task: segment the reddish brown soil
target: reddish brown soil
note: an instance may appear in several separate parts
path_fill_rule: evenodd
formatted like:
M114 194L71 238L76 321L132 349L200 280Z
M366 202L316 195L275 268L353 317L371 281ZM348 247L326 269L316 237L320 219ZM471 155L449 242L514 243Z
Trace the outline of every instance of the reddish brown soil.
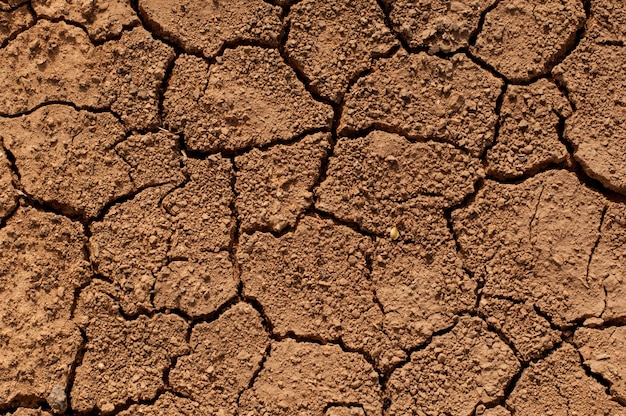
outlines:
M621 0L172 0L0 0L0 415L31 416L74 415L349 416L626 416L626 4Z

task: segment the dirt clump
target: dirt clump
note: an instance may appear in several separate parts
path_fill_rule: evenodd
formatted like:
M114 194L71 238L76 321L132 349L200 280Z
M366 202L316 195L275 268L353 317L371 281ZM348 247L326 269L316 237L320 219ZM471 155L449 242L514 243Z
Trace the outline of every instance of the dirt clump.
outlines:
M626 118L626 102L622 94L626 86L626 52L622 47L597 45L584 38L581 44L552 72L569 92L569 97L576 109L572 117L566 120L564 138L573 145L575 157L589 176L599 181L608 188L626 195L626 160L623 156L626 152L626 126L623 122Z
M213 66L199 58L183 55L176 62L165 98L164 109L166 122L172 131L181 131L190 150L202 152L236 151L253 146L261 146L294 138L314 129L329 129L333 115L332 108L313 99L298 79L295 72L285 64L277 50L255 47L244 46L234 49L227 49Z
M378 60L370 73L360 78L347 94L338 131L342 135L353 135L372 128L396 132L415 139L424 140L432 139L451 143L477 156L493 141L496 120L495 103L503 83L462 54L455 55L448 60L422 53L408 54L401 49L391 58Z
M317 189L315 207L321 211L330 213L342 221L358 224L362 229L382 237L388 236L390 228L398 227L401 239L407 241L437 241L450 238L443 212L443 208L449 208L459 203L474 190L474 185L484 174L477 160L449 144L435 142L413 143L398 135L374 130L365 137L356 139L340 138L330 159L326 178Z
M188 326L186 322L178 316L170 314L156 314L150 317L143 315L133 320L122 319L117 301L114 297L116 292L109 284L97 281L81 292L77 307L77 320L83 325L87 340L84 357L76 369L74 384L71 391L71 400L73 409L79 412L89 412L96 409L103 414L112 414L116 408L129 402L152 400L164 387L163 375L170 366L172 359L188 352L186 337Z
M0 220L2 220L12 213L17 206L17 199L18 195L13 185L13 181L11 167L5 152L0 147Z
M83 253L86 238L81 225L61 216L21 207L8 220L0 232L0 296L3 300L0 310L0 338L3 353L0 359L0 409L8 407L16 400L24 400L32 404L43 403L55 389L66 390L68 383L70 371L82 342L80 332L70 318L75 290L88 282L91 275L89 264Z
M70 2L66 0L32 0L32 7L39 18L46 18L56 20L62 20L78 24L88 32L90 38L95 41L103 41L118 37L125 28L139 25L140 21L132 8L129 0L99 0Z
M70 102L79 107L112 111L119 116L127 128L144 129L158 125L158 92L168 64L175 55L171 48L153 39L149 33L139 27L123 33L120 39L94 47L85 32L78 28L62 22L55 23L41 19L34 26L18 35L6 48L0 49L0 88L6 92L0 99L0 114L16 115L33 109L40 105L54 101Z
M368 415L382 414L381 391L376 373L371 366L360 354L344 351L337 345L321 345L287 339L280 342L272 342L270 353L253 386L242 394L240 401L239 415L244 416L268 414L279 416L295 415L298 411L310 415L323 415L326 408L333 404L342 403L357 405Z
M506 402L507 407L516 415L525 416L544 414L573 415L591 415L622 416L626 414L626 410L618 404L610 400L603 385L587 375L581 366L579 356L574 347L566 343L541 361L530 363L529 367L525 369Z
M472 2L437 0L433 1L393 0L383 0L389 9L389 17L394 31L405 40L412 49L422 49L427 48L429 54L434 54L440 52L449 53L468 46L470 38L478 29L481 16L488 7L492 5L493 0L480 0Z
M12 413L9 413L6 415L11 416L52 416L52 413L38 409L24 408L19 408Z
M253 377L260 369L270 339L263 328L261 316L248 304L240 303L231 308L215 321L208 323L200 323L193 328L190 339L191 349L190 354L180 357L169 375L170 384L175 391L199 403L202 407L202 414L231 415L236 414L239 396L249 385Z
M564 161L568 154L566 146L559 139L559 125L562 120L571 116L571 107L566 97L558 90L557 86L545 79L540 80L528 86L509 86L505 94L500 112L500 123L498 139L494 146L488 150L486 158L487 162L487 172L496 177L504 179L510 179L537 172L542 168L551 164L556 164Z
M375 0L366 0L355 2L348 0L335 1L327 0L320 1L306 0L295 4L290 10L289 16L290 28L285 48L287 55L304 74L313 90L323 97L336 103L340 102L350 83L355 77L371 68L373 58L388 54L398 43L384 23L384 15Z
M207 2L198 0L139 0L139 11L146 20L151 29L165 38L179 45L186 53L200 54L207 58L213 58L225 47L237 44L256 44L276 47L282 34L281 9L261 0L240 0L224 2L216 1Z
M496 407L488 409L486 409L480 413L479 413L477 408L476 416L511 416L511 414L509 410L502 406L496 406Z
M280 232L287 227L293 227L301 213L312 204L312 188L319 178L322 162L326 158L330 145L329 141L331 137L329 133L317 133L306 137L290 145L276 145L267 150L253 149L248 153L235 157L236 173L235 191L237 195L236 206L241 230L249 233L256 230Z
M603 45L618 45L625 46L626 42L626 6L623 2L612 0L595 0L590 3L590 15L586 25L585 35L585 39Z
M29 11L27 6L22 6L13 10L3 11L0 7L0 45L3 45L15 36L20 32L28 28L34 24L35 19Z
M552 68L574 43L578 31L585 23L586 17L582 0L503 0L486 14L483 27L478 36L475 44L470 48L471 52L509 80L515 82L526 82L549 72Z
M479 403L488 403L503 397L505 388L521 366L510 349L496 334L487 330L487 325L478 318L462 317L450 333L434 337L427 347L412 353L409 362L394 372L389 379L387 389L390 395L391 405L388 410L389 416L412 414L449 414L471 416Z
M538 174L520 184L504 184L488 181L468 206L452 212L453 226L466 266L480 279L486 279L482 293L487 296L501 297L519 301L529 301L552 320L557 326L570 325L580 319L600 316L605 306L605 297L602 278L588 273L588 265L598 239L601 219L607 202L600 194L584 186L573 173L561 170L556 170Z

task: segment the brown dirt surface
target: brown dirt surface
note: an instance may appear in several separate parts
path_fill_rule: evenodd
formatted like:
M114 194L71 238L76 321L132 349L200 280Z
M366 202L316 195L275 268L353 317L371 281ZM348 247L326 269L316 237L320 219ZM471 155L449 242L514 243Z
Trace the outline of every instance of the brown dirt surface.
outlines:
M398 42L385 25L382 11L375 0L365 0L356 2L351 0L305 0L293 6L290 12L290 27L288 39L285 45L286 53L307 78L312 89L323 97L334 102L340 102L349 84L355 77L371 68L372 58L387 55Z
M569 344L565 344L550 355L537 363L532 363L525 369L506 403L515 415L526 416L543 414L564 415L593 415L622 416L626 414L626 410L618 404L610 400L609 396L605 392L603 386L587 375L580 364L580 358L574 347Z
M130 0L99 0L83 1L51 0L32 0L32 7L38 17L61 20L77 24L85 28L92 40L101 41L118 37L125 28L132 27L139 24L139 19L132 8Z
M604 329L580 328L575 335L574 342L583 358L585 366L589 368L591 372L600 376L610 384L610 394L622 404L626 403L626 352L623 347L626 336L626 327L613 327Z
M501 341L496 334L487 330L487 325L478 318L461 318L452 331L444 335L435 337L427 347L412 354L409 362L394 372L390 378L388 385L391 403L387 413L389 416L413 414L449 414L471 416L479 403L487 403L503 397L506 386L518 370L520 366L509 347Z
M483 27L471 49L474 54L509 80L516 82L526 82L549 72L554 65L575 42L577 31L585 24L585 13L582 0L504 0L497 3L496 7L487 13Z
M567 99L558 89L556 85L544 78L528 86L512 86L507 89L500 112L500 124L497 142L487 151L487 172L496 177L504 179L510 179L533 173L551 164L557 164L564 161L568 155L566 146L560 142L559 133L559 122L571 115L571 108Z
M250 152L235 158L236 176L235 190L237 195L236 207L241 230L248 233L259 230L280 232L287 227L293 227L299 215L312 204L312 188L318 181L322 164L330 147L329 139L331 138L329 133L317 133L306 137L296 143L288 145L276 145L267 150L252 149Z
M139 9L141 14L146 20L151 28L164 37L182 47L187 53L200 54L208 58L214 58L224 47L244 43L256 44L276 47L282 34L281 9L261 0L247 0L223 1L217 0L208 2L199 0L139 0Z
M323 411L333 404L356 404L368 415L380 414L382 410L381 392L376 373L368 362L359 354L343 351L338 345L320 345L287 339L281 342L272 342L270 353L252 389L246 390L241 397L239 415L244 416L270 414L278 416L300 414L319 415L330 414Z
M293 69L287 66L276 50L245 46L226 51L213 66L199 58L185 55L177 59L165 98L164 107L167 123L173 131L181 131L187 139L187 144L191 150L203 152L234 151L253 146L260 146L292 139L314 129L328 129L333 115L331 107L315 100L304 88Z
M478 0L473 2L440 0L428 1L402 0L383 0L389 9L389 17L393 28L408 44L413 49L427 48L428 52L432 54L440 52L449 53L468 46L471 37L478 29L481 16L493 2L493 0Z
M621 0L23 0L0 0L0 416L626 416L626 2Z
M345 97L345 105L339 127L339 134L351 135L374 128L401 133L415 139L432 139L449 142L466 150L476 157L493 141L496 120L495 101L500 91L502 82L461 54L447 60L421 53L408 55L401 50L392 57L377 61L371 73L359 79Z

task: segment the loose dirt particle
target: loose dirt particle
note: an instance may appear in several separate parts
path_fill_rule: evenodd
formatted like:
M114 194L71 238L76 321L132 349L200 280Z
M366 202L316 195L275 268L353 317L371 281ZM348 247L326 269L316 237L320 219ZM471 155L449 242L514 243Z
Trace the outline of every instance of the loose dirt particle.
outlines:
M28 28L34 23L34 19L26 5L10 11L2 11L1 2L0 4L0 45L2 45L18 33Z
M604 387L592 378L586 375L580 364L580 358L575 349L569 344L565 344L546 358L536 363L530 363L529 367L525 369L506 403L508 408L517 416L556 415L592 415L621 416L626 415L626 410L618 404L611 401L604 391Z
M372 269L372 279L376 292L376 297L384 312L384 331L405 350L413 349L428 340L433 333L452 327L456 321L456 314L473 309L476 300L475 295L476 283L461 269L462 262L457 256L453 239L449 239L432 253L426 248L417 244L391 242L385 239L379 239L374 250Z
M598 276L587 275L587 268L592 251L599 236L600 221L606 202L602 196L581 184L575 174L560 170L539 174L519 184L504 184L488 181L478 193L473 203L452 213L453 225L467 267L474 272L476 277L485 279L484 294L530 302L550 317L557 326L570 325L580 319L600 316L604 308L605 297L602 285L603 279Z
M170 392L166 392L159 397L154 404L148 405L132 405L126 410L117 414L120 416L133 416L137 415L150 416L194 416L199 414L199 412L203 411L199 404L189 399L176 396Z
M10 165L5 153L0 147L0 220L1 220L8 216L17 206L17 193L12 184L12 175Z
M390 365L404 358L404 352L393 345L382 331L383 314L374 302L373 288L369 278L366 260L371 251L371 241L348 228L329 221L307 216L301 220L294 231L278 238L268 233L258 233L242 236L237 256L241 271L244 295L255 299L261 303L275 333L283 337L291 333L297 336L335 342L342 341L349 349L363 351L373 357L379 367L387 369Z
M549 72L551 68L574 43L577 30L583 26L586 18L582 0L503 0L486 15L483 27L474 46L470 48L473 53L509 80L515 82L525 82Z
M285 47L287 54L301 70L314 90L323 97L337 103L341 100L348 87L349 82L358 75L371 68L372 59L387 54L398 43L384 23L384 15L375 0L363 0L356 2L349 0L305 0L293 6L289 12L290 26L289 35Z
M316 133L290 145L277 145L265 151L254 149L248 153L234 158L237 167L235 189L237 196L236 204L241 230L248 232L259 230L280 231L287 227L293 227L298 217L312 202L312 188L319 178L322 163L330 147L330 133Z
M381 237L388 237L390 228L396 226L399 230L400 238L409 241L428 241L449 240L449 232L443 216L443 209L459 203L474 190L474 184L483 174L479 162L451 145L434 142L412 143L399 135L375 131L364 138L354 139L342 138L338 140L327 170L327 177L316 191L317 199L315 206L322 211L331 213L341 220L357 224L365 230Z
M536 313L531 303L519 303L508 300L483 296L479 306L479 311L494 328L505 336L514 346L522 360L527 361L540 358L543 353L549 350L561 340L559 332L552 329L548 321Z
M626 327L611 327L604 329L599 329L581 328L575 332L574 342L583 358L585 366L589 368L591 372L600 376L611 384L610 391L613 396L623 404L626 404L626 352L624 349L624 342L626 338Z
M188 355L179 358L176 365L171 371L169 376L170 384L175 391L198 402L204 407L202 414L221 415L234 415L237 409L237 401L242 391L247 388L255 373L259 371L265 352L269 343L269 338L263 327L261 317L249 304L239 303L231 308L215 321L210 323L200 323L193 328L190 341L192 352Z
M261 0L239 0L226 2L218 0L207 2L199 0L139 0L139 10L151 28L167 39L179 45L188 53L201 54L208 58L214 58L224 46L246 43L253 43L271 46L277 46L282 32L281 11L279 7L271 5Z
M501 406L499 406L489 409L485 409L485 410L482 414L476 413L477 415L488 416L511 416L511 413L506 408Z
M409 54L400 49L392 58L378 60L371 73L359 79L346 96L339 128L340 135L349 135L375 128L397 132L418 139L433 139L450 142L477 156L493 141L496 118L495 103L502 85L501 81L475 64L463 54L457 54L449 60L427 55L426 53Z
M410 47L415 49L428 48L428 52L432 54L439 52L449 53L468 46L471 35L478 30L479 21L482 14L493 2L493 0L479 0L471 2L461 1L447 1L441 0L427 1L401 0L383 0L389 9L389 17L394 30L408 43Z
M496 334L488 331L485 323L477 318L463 317L450 333L435 337L427 347L412 354L410 362L395 371L389 379L387 389L390 393L391 405L388 411L389 416L401 415L452 414L462 416L471 416L478 404L491 402L504 396L504 390L520 367L512 352L507 345L500 341Z
M360 354L342 351L338 345L320 345L287 339L281 342L272 342L271 353L254 383L251 389L245 391L240 400L239 416L248 416L268 414L279 416L302 414L314 416L322 416L328 405L339 403L358 404L367 416L382 414L381 392L376 373Z
M571 114L571 108L567 99L561 93L556 86L546 79L542 79L528 86L510 86L505 93L500 115L500 123L499 136L497 142L487 153L487 172L501 179L512 179L529 173L533 173L550 164L563 162L567 155L567 149L559 140L559 123L561 118L568 118Z
M144 129L154 126L158 123L158 92L168 64L175 54L171 48L153 39L142 27L123 33L120 39L94 47L85 33L80 29L62 22L55 23L42 19L35 26L21 33L5 48L0 50L0 89L4 91L0 99L0 113L13 115L28 111L43 103L54 101L70 101L77 106L98 109L109 109L120 116L127 128Z
M291 139L313 129L329 128L333 115L331 107L314 100L297 78L295 72L284 63L277 50L246 46L227 50L211 68L202 59L184 55L177 60L165 96L164 108L166 119L172 130L183 132L187 146L192 150L204 152L235 151L253 146L260 146Z
M624 2L613 0L593 0L590 5L590 17L587 22L584 38L600 44L612 44L625 46L626 42L626 6Z
M140 22L133 10L129 0L96 0L71 2L67 0L32 0L32 7L39 18L60 19L78 24L84 27L93 41L102 41L117 37L125 27L138 25Z
M600 239L591 259L588 270L590 279L602 281L606 295L606 308L601 317L608 320L623 320L626 316L626 203L611 203L607 209L602 226Z
M79 299L76 313L78 321L87 322L85 333L88 339L83 360L77 368L74 383L71 392L71 402L74 410L80 412L88 412L96 409L105 414L113 413L116 406L139 401L152 400L164 386L163 374L170 365L173 358L188 352L188 347L185 339L188 327L185 321L178 316L169 314L156 314L150 317L143 315L134 320L127 321L121 317L117 303L106 291L108 283L95 283L83 290Z
M19 208L0 231L0 297L0 339L2 343L2 355L0 359L0 409L13 405L13 401L43 402L57 386L66 389L70 370L82 340L77 327L69 319L75 290L87 282L90 276L89 264L84 257L83 250L86 240L81 225L63 217L29 208Z
M626 100L622 92L626 89L626 51L623 47L595 45L591 42L583 41L576 50L565 59L563 63L554 69L553 73L569 92L569 97L576 109L572 117L566 121L565 137L573 146L575 150L574 156L581 164L586 173L599 181L605 186L618 192L626 194L626 126Z

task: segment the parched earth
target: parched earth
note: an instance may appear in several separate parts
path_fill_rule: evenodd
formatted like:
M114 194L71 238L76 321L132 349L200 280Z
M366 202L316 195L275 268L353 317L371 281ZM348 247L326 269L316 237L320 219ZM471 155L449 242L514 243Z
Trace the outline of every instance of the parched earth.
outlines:
M335 416L626 416L626 3L619 0L0 0L0 415Z

